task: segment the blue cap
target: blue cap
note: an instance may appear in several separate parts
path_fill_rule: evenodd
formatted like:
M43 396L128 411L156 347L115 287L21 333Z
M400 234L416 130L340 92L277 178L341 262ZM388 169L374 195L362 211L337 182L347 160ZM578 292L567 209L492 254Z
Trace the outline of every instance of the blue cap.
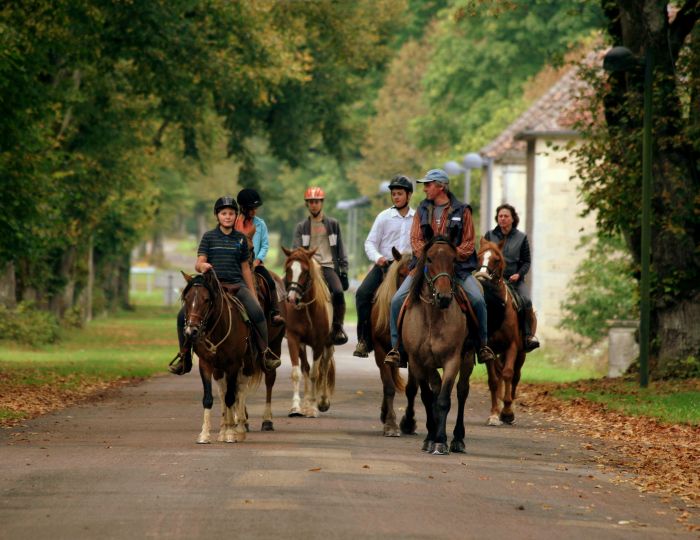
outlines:
M449 184L449 177L445 171L441 169L432 169L426 173L425 177L416 181L420 183L439 182L446 185Z

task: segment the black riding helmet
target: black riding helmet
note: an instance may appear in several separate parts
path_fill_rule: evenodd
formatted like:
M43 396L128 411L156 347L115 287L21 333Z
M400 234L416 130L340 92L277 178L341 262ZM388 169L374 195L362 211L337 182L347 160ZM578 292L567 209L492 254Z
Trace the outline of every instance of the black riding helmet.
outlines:
M409 178L403 175L395 175L388 186L389 190L394 189L404 189L408 193L413 193L413 185Z
M224 196L217 199L214 206L214 211L215 215L219 213L222 209L227 208L232 208L235 212L239 212L239 207L237 203L233 198L228 196Z
M256 190L248 188L244 188L238 193L237 197L237 201L241 208L253 209L259 207L263 204L262 200L259 194Z

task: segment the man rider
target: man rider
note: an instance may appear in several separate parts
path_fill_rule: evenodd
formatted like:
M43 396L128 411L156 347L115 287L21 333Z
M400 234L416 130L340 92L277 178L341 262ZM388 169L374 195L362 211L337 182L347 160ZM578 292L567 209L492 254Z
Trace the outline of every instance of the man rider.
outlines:
M374 264L357 290L356 295L356 306L358 319L357 330L358 343L353 355L359 357L367 357L371 347L371 312L374 295L381 284L388 268L392 261L392 246L402 253L409 252L411 248L410 241L410 231L415 211L409 205L413 190L413 184L406 176L398 175L394 177L388 185L394 205L378 214L369 233L364 245L367 256Z
M307 249L316 249L314 257L320 265L326 283L330 291L333 306L332 339L334 345L341 345L347 343L348 338L343 329L343 325L346 308L344 292L349 287L348 276L348 261L342 241L339 222L335 219L325 215L323 208L325 193L320 187L309 187L304 194L305 203L310 216L296 225L293 242L293 248L303 247Z

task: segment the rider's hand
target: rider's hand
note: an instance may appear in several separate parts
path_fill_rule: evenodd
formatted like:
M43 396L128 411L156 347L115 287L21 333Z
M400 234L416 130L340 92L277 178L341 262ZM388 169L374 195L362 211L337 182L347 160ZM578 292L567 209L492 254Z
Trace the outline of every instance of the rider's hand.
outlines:
M386 266L388 262L386 258L382 256L377 260L376 264L381 267Z
M518 281L520 277L517 273L510 276L509 281L514 283Z
M253 266L256 267L262 264L262 261L259 259L255 259L253 262Z
M349 287L349 282L347 274L348 273L342 272L339 276L341 284L343 291L347 291Z
M213 267L210 263L206 262L202 262L201 264L200 262L199 269L202 274L203 274L211 270Z

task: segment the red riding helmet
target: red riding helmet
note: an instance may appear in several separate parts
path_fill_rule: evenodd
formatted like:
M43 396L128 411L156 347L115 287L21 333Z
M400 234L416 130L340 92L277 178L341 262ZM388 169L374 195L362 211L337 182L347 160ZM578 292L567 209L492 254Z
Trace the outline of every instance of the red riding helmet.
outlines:
M310 187L305 190L304 199L307 200L321 200L325 199L325 194L323 190L319 187Z

